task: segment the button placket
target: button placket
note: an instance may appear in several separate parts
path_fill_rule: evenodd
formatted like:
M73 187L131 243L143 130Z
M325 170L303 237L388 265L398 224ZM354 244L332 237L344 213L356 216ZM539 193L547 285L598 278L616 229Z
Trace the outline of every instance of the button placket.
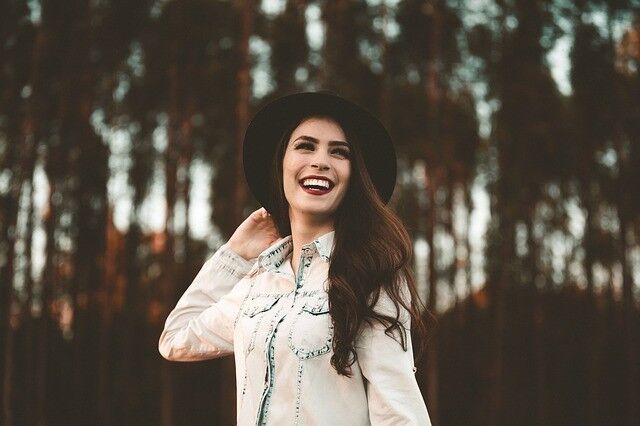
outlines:
M275 327L272 321L272 329L267 339L266 352L267 364L268 364L265 376L265 388L260 403L260 407L257 420L257 424L261 424L266 421L271 395L271 391L273 387L274 369L274 353L275 335L282 320L287 316L286 311L277 321ZM298 290L303 286L305 278L306 272L309 268L312 262L314 248L311 244L302 248L298 274L295 278L295 288L291 308L293 308L297 299Z
M313 253L313 247L303 247L301 251L301 255L298 274L296 278L296 290L303 286L304 281L306 277L305 271L310 267L312 261Z
M268 335L266 348L267 370L265 376L265 381L263 393L260 403L256 424L261 425L266 423L273 385L275 365L274 355L275 349L275 336L280 324L286 316L288 312L284 312L277 321L274 327L272 322L272 332ZM309 246L302 247L299 271L296 277L294 296L289 311L293 308L297 299L298 290L302 287L305 276L305 272L311 264L313 255L313 247Z

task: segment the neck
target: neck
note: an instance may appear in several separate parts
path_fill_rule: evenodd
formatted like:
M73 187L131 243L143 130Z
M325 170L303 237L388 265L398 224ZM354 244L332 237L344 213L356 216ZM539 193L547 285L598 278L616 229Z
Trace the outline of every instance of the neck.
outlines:
M313 241L317 238L325 234L334 230L334 224L333 219L320 218L316 215L302 214L299 212L294 212L290 210L289 214L291 227L291 233L293 245L292 261L296 265L300 257L301 247Z

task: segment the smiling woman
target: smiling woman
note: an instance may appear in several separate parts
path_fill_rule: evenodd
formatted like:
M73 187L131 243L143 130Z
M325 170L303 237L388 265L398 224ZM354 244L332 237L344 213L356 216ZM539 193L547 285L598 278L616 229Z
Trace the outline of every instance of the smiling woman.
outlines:
M301 93L277 99L257 113L246 132L244 146L244 171L251 190L265 207L254 212L238 228L229 241L209 259L168 317L159 342L160 353L169 360L188 361L213 358L234 353L236 365L238 424L347 424L352 425L391 424L430 425L429 414L416 380L411 329L424 338L420 304L410 268L412 252L411 240L397 216L386 206L395 185L396 157L390 137L377 119L360 107L336 95L325 93Z

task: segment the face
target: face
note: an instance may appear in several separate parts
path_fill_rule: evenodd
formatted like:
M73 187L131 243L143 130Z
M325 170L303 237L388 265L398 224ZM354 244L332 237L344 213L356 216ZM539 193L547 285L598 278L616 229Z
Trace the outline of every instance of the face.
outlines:
M331 220L347 191L351 171L350 148L342 128L335 122L329 119L316 117L312 117L304 120L295 128L290 137L283 159L283 183L285 196L289 204L289 214L290 218L298 214L311 215L320 220ZM305 180L310 176L316 176L315 180ZM328 184L328 188L323 187Z

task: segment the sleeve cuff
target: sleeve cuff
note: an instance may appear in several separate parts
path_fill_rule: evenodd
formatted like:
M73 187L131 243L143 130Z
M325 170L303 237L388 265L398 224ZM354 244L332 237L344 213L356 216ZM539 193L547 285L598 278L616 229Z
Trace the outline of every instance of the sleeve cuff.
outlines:
M240 278L241 278L248 274L257 260L258 257L247 260L232 250L227 242L220 247L214 256L217 257L216 262L213 263L215 268L221 268Z

